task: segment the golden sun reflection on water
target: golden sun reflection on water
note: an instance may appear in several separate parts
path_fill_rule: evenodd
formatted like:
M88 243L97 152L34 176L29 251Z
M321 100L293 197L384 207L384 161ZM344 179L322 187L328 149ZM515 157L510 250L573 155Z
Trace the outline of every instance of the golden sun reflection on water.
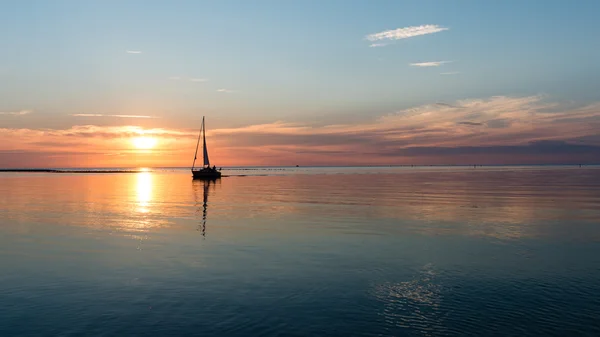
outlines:
M161 194L161 189L156 187L161 185L157 181L157 177L151 172L145 171L143 168L140 173L135 174L129 181L130 185L131 214L120 221L119 226L121 230L127 233L126 235L134 239L139 240L140 244L137 248L142 249L141 243L145 241L147 237L140 233L145 233L154 228L162 227L168 223L160 216L161 205L156 203L156 200L161 198L156 196Z
M0 213L5 223L19 223L13 229L27 231L34 230L37 223L80 226L138 235L161 228L182 231L197 228L205 235L261 235L264 229L320 235L319 229L324 228L344 234L355 233L402 236L408 233L422 235L447 235L491 238L501 240L546 237L561 239L565 237L600 238L593 224L599 220L598 169L576 171L559 169L533 171L466 171L390 173L373 174L369 176L354 174L322 174L228 177L213 183L192 180L188 172L153 172L140 168L140 172L131 174L13 174L0 177Z
M137 211L141 213L148 213L150 204L153 198L153 178L150 172L137 173L136 192L138 206Z

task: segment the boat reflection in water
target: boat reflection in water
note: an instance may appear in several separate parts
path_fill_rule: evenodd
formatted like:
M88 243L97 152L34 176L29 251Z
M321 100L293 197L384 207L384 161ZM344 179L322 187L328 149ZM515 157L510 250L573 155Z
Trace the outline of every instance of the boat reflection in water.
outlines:
M217 179L204 179L200 180L193 180L193 187L195 198L195 203L197 207L197 214L200 210L199 205L199 192L201 188L203 193L202 210L202 218L200 226L198 228L199 232L200 230L204 238L206 235L206 222L207 218L208 198L209 192L212 187L213 192L217 183Z

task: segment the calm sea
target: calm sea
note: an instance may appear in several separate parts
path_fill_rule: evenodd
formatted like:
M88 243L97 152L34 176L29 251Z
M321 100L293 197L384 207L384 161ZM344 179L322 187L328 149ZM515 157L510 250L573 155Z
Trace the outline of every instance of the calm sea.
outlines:
M406 168L331 168L223 169L225 177L215 183L193 182L187 170L165 169L139 173L0 173L0 336L517 336L600 336L600 167L452 167Z

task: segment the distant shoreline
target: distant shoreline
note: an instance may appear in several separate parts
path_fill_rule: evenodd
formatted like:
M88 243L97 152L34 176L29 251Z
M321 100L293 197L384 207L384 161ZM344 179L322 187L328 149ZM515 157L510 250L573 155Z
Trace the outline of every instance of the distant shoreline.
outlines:
M46 169L0 169L0 173L4 172L21 173L139 173L146 172L148 171L136 170L68 170Z

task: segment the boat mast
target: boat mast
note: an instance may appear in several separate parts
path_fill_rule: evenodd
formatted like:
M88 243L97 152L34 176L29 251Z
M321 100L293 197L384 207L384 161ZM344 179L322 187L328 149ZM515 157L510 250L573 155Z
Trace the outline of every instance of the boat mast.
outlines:
M194 168L195 167L195 163L197 159L197 153L199 146L200 139L202 134L202 131L204 123L204 118L203 116L203 121L202 126L200 130L197 142L197 146L196 147L194 159L192 167L192 172Z

